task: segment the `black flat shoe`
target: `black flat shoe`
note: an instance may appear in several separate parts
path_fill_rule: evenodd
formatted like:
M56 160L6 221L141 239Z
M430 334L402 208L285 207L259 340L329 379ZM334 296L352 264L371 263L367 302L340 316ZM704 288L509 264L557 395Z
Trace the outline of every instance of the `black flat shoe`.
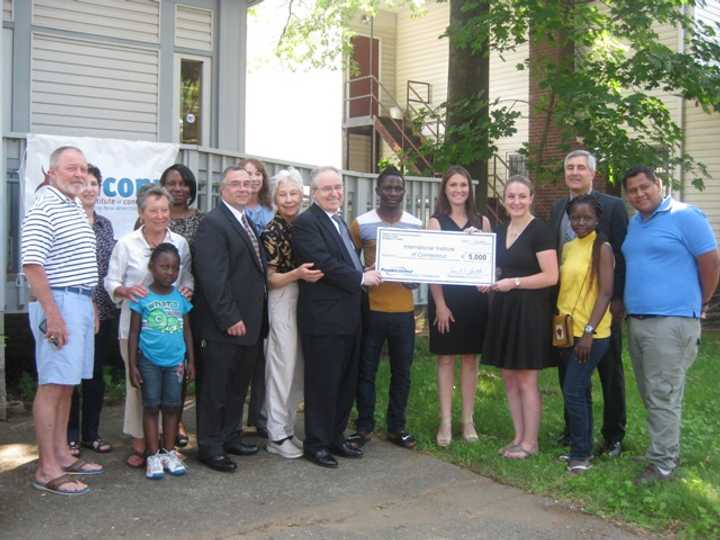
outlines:
M204 458L200 458L199 461L211 469L220 472L227 472L231 473L236 471L237 467L236 463L223 454L218 456L213 456Z
M175 443L177 448L183 448L187 446L189 442L189 439L187 435L179 434L176 437L176 441Z
M387 432L387 440L403 448L408 449L412 449L416 447L416 440L413 436L406 432L402 431L403 432Z
M346 458L360 458L364 455L363 451L359 448L355 446L350 442L346 440L339 444L331 445L330 452L335 455Z
M328 468L337 468L338 464L337 460L326 450L322 449L314 452L306 452L303 454L304 458L317 465Z
M259 447L255 444L248 443L242 442L237 442L225 447L224 449L226 453L241 456L248 456L253 455L258 453Z

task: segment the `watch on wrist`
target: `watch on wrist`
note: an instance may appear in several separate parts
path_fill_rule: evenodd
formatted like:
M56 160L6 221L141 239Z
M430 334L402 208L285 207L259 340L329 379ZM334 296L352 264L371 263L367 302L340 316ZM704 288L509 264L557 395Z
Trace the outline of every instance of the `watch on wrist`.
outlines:
M521 287L520 286L520 279L519 277L515 277L514 279L513 277L513 283L515 288Z
M584 333L587 334L592 335L594 332L594 328L592 325L588 324L589 325L586 325L584 329Z

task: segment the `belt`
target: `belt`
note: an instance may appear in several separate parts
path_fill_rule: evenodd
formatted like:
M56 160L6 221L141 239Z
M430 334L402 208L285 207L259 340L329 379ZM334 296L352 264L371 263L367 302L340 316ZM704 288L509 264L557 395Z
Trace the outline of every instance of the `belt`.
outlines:
M69 286L67 287L51 287L51 290L56 291L66 292L92 297L93 293L93 288L77 287Z
M654 318L658 318L665 317L664 315L650 314L629 314L628 317L633 318L641 320Z

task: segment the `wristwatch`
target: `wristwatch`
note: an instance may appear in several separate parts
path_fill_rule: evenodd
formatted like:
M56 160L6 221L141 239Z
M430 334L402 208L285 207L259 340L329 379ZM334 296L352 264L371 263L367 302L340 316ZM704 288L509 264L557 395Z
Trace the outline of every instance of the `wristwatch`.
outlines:
M584 333L587 334L592 335L594 332L594 328L592 325L588 324L589 325L586 325L584 329Z
M514 287L516 288L520 287L520 279L519 277L515 277L513 280Z

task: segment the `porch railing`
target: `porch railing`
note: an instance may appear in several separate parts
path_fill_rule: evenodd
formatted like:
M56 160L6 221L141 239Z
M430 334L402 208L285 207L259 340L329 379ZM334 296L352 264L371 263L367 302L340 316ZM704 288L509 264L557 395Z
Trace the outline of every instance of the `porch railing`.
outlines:
M7 197L5 214L8 226L9 236L0 240L7 276L5 287L5 313L26 312L28 293L23 277L19 271L20 225L20 203L21 189L20 170L26 146L25 134L11 134L3 138L6 161L5 177ZM243 158L254 157L263 162L270 176L290 167L297 169L303 178L305 185L309 186L310 174L315 165L240 153L203 146L181 145L177 161L186 165L195 173L198 184L197 206L204 211L212 209L217 202L218 188L223 170ZM353 171L341 170L345 187L344 212L348 223L358 215L375 207L376 201L374 189L375 175ZM433 211L441 180L434 178L406 176L406 188L405 209L427 223ZM427 300L427 289L422 287L416 291L416 304L423 305Z

